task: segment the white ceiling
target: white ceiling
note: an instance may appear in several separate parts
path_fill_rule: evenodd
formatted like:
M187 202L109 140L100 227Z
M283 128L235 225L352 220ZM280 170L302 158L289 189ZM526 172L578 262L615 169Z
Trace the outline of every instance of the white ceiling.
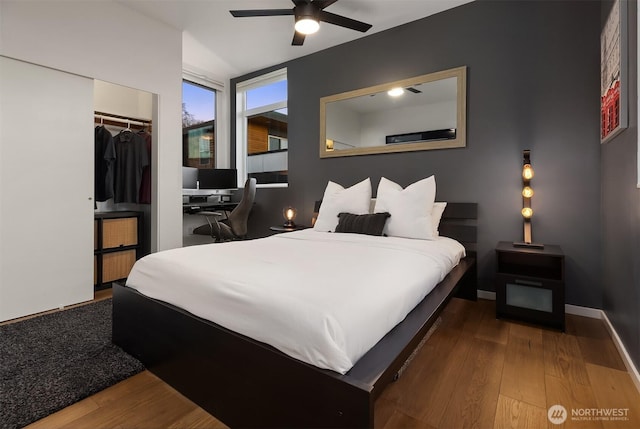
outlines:
M232 17L228 10L237 9L249 9L294 8L291 0L117 0L118 2L143 14L183 31L183 63L186 69L202 73L221 81L295 58L303 56L452 8L473 0L341 0L328 7L327 11L372 24L372 28L366 34L322 22L318 33L307 36L303 46L292 46L294 16L238 18Z

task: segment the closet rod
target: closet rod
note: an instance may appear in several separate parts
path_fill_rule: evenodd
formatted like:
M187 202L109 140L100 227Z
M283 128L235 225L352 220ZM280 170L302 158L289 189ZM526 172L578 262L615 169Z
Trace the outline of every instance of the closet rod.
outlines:
M121 117L100 113L94 113L94 122L96 117L99 120L106 120L115 122L119 122L124 124L128 124L144 126L150 125L152 121L148 121L136 119L132 119Z

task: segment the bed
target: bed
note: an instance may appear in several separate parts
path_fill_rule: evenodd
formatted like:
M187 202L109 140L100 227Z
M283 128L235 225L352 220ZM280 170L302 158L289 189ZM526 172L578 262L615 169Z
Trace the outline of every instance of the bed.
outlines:
M450 298L455 295L470 299L476 298L476 276L475 253L477 205L473 203L448 203L442 218L439 235L452 238L463 244L466 254L448 273L441 274L438 283L408 312L390 316L392 329L378 341L375 336L372 345L364 341L352 350L323 353L326 345L310 352L303 338L296 337L287 343L288 334L271 345L259 335L261 330L247 331L246 324L223 317L216 323L210 321L205 306L199 305L206 297L191 290L191 283L197 283L197 277L185 282L168 274L161 275L169 286L153 288L161 279L152 277L143 293L132 287L114 285L113 342L146 364L148 369L230 427L374 427L374 403L384 387L396 377L399 370L424 336ZM303 231L257 241L293 246L301 245L314 232ZM260 321L262 331L280 330L285 325L292 325L292 331L308 329L289 319ZM342 334L330 323L329 347L342 342ZM232 294L227 300L221 300L222 306L234 313L237 297ZM277 304L264 295L250 305L270 307ZM317 281L313 268L307 268L308 278L295 278L296 282L311 283ZM346 338L359 339L368 335L357 330L343 333ZM164 264L159 256L147 271L150 276ZM184 250L185 264L195 256L191 250ZM144 270L138 270L131 282L138 283L136 276L145 278ZM341 239L352 234L331 234L330 240ZM319 254L326 250L324 240L316 244ZM371 305L374 310L379 303L369 304L363 299L359 306ZM267 258L263 269L268 269L273 260ZM158 295L160 290L169 290L169 296ZM289 263L300 263L299 259L291 257ZM302 315L312 310L300 307ZM300 343L300 351L290 350ZM192 298L181 301L186 295Z

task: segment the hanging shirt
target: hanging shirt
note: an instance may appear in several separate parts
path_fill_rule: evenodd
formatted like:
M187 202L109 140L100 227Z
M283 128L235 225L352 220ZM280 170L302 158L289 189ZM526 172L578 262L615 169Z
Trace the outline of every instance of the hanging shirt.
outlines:
M114 203L139 203L139 194L143 170L149 163L149 159L144 139L139 135L134 133L129 130L125 130L114 136L116 156L115 164L114 199Z
M114 196L114 161L116 157L115 147L113 138L110 132L103 126L99 126L95 128L94 143L95 147L94 152L95 163L94 174L94 193L95 201L106 201Z
M149 164L143 169L142 177L142 181L140 186L139 199L139 203L144 204L151 204L151 163L149 160ZM145 146L147 150L147 154L150 161L151 158L151 134L143 130L138 132L145 142Z

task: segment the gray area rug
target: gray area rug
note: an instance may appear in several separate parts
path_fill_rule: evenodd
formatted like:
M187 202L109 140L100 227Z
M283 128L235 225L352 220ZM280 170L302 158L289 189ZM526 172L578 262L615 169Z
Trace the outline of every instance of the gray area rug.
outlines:
M34 318L0 327L0 428L5 429L22 427L89 396L145 369L141 363L111 343L112 300L108 299L79 307Z

